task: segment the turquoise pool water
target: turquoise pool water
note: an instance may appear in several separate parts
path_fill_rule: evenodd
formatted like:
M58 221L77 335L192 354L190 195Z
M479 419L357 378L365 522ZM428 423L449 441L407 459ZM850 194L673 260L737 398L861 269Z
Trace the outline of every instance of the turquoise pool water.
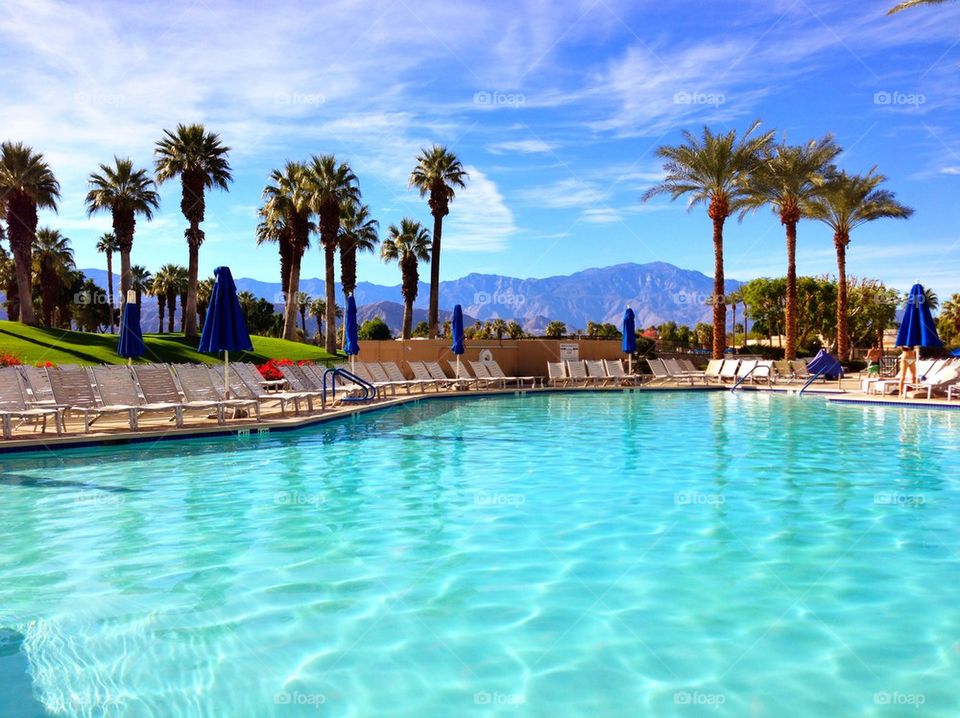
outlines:
M960 716L960 413L832 406L818 400L759 395L634 393L425 402L294 433L0 457L0 716L251 717L317 716Z

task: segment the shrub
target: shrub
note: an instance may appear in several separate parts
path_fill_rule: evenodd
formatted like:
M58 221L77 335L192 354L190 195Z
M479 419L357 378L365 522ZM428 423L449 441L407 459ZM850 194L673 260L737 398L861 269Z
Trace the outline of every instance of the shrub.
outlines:
M392 333L388 325L379 317L374 317L364 322L359 328L358 333L358 339L363 340L388 340L392 339Z

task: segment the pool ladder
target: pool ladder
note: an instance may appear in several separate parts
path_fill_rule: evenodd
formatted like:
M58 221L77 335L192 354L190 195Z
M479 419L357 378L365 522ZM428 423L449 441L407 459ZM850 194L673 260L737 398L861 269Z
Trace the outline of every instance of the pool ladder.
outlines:
M337 386L337 378L341 377L351 383L360 387L363 393L359 396L348 396L341 399L345 403L360 403L375 400L378 395L378 390L374 385L343 368L330 368L323 372L322 381L322 402L326 404L328 384L328 378L330 379L331 401L335 401Z

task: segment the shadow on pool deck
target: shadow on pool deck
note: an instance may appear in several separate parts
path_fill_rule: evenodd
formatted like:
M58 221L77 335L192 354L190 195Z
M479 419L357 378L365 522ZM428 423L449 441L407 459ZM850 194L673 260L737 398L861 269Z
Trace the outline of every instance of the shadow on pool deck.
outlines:
M53 718L34 696L32 681L29 671L29 661L22 649L24 638L21 632L8 628L0 628L0 715L4 718Z

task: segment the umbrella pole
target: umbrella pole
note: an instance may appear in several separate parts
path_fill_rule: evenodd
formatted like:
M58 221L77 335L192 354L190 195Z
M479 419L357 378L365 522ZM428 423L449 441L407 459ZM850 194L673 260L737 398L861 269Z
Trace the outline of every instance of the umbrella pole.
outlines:
M224 352L225 359L224 382L224 400L229 399L229 353L227 349Z
M632 374L632 354L628 354L628 374Z

